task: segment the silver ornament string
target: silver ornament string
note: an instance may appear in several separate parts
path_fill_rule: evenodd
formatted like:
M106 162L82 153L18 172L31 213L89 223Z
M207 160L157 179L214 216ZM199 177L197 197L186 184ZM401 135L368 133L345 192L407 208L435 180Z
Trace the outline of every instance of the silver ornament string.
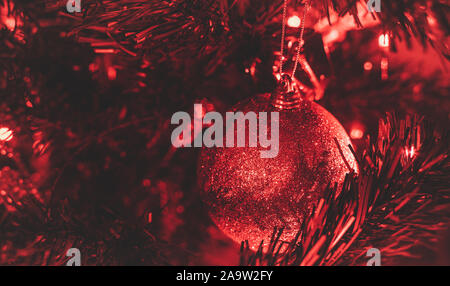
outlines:
M287 0L284 0L283 11L282 29L281 42L280 54L281 54L280 62L279 67L281 77L283 73L283 69L284 51L284 45L286 29L286 25L287 9Z
M295 73L296 72L300 57L301 49L303 46L304 42L303 38L304 34L306 17L309 10L311 4L310 0L308 0L305 5L304 10L301 27L299 36L298 41L298 45L296 58L293 70L291 76L292 77L294 77Z
M298 40L298 45L296 57L293 70L291 75L291 79L294 76L297 69L300 58L301 49L303 46L304 41L303 39L305 26L305 22L307 14L311 5L311 0L308 0L305 5L304 9L303 14ZM283 74L284 46L285 38L286 31L287 13L287 0L284 0L283 11L283 19L282 28L280 55L281 54L279 69L280 71L280 76L284 75Z

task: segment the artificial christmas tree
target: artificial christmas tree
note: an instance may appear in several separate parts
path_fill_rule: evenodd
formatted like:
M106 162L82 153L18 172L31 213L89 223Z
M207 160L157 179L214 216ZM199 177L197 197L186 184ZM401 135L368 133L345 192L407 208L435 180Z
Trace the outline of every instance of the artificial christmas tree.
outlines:
M66 251L73 247L81 249L82 265L262 264L267 265L365 265L365 254L370 247L380 248L384 265L413 264L448 264L448 257L440 256L436 249L444 243L449 222L449 172L448 149L449 103L448 66L449 6L445 0L381 1L381 12L368 13L366 1L339 0L311 1L308 16L303 18L306 1L287 1L284 49L280 56L284 2L267 0L82 1L81 12L68 13L65 1L3 0L0 5L0 98L10 119L0 122L0 137L7 154L2 156L0 169L8 168L6 182L25 190L20 197L21 206L0 202L0 265L65 265ZM272 235L266 250L254 250L244 241L241 247L219 231L210 219L197 182L199 148L176 149L170 143L170 118L177 111L189 111L194 103L202 103L209 111L226 112L233 106L262 94L273 93L284 72L294 71L291 77L304 91L304 100L316 101L334 116L352 140L351 150L346 143L325 147L351 153L358 166L357 172L338 175L340 184L321 182L323 188L305 212L288 239L283 236L284 230L267 230ZM294 190L302 180L296 177L289 187ZM297 37L304 23L303 44ZM18 154L20 159L7 158L8 154Z

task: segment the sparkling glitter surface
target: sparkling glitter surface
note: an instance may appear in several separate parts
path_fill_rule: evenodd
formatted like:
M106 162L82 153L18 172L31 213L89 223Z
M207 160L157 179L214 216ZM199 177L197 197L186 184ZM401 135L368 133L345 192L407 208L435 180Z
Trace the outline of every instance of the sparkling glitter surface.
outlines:
M341 184L349 170L340 154L334 138L338 140L345 157L351 168L357 171L356 161L348 147L351 142L346 132L334 116L315 102L304 101L298 110L279 111L279 153L277 157L269 159L259 157L261 148L238 147L228 148L203 148L199 160L199 182L202 189L204 201L209 207L211 217L218 227L237 243L247 240L253 249L257 248L263 239L267 246L274 227L284 227L285 231L280 239L288 241L294 237L306 215L319 200L326 185L335 182ZM277 111L270 105L270 95L264 94L235 106L234 111L250 112L266 112Z

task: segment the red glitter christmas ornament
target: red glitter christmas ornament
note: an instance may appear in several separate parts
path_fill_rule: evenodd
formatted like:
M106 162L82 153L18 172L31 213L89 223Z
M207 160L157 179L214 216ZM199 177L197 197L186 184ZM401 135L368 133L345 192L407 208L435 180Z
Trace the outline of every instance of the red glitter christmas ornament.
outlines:
M335 183L342 184L347 173L353 171L358 172L357 163L348 146L352 143L345 130L335 117L325 109L316 103L302 99L302 93L288 76L282 78L280 86L272 95L268 94L261 95L236 105L232 110L246 112L279 112L279 154L273 158L261 158L260 151L266 149L261 147L248 147L248 139L245 147L211 148L203 148L199 160L199 181L202 191L204 202L208 205L211 217L217 226L227 235L238 243L248 240L251 248L256 249L263 239L266 247L275 228L285 228L280 240L288 241L294 238L305 218L322 196L327 185Z

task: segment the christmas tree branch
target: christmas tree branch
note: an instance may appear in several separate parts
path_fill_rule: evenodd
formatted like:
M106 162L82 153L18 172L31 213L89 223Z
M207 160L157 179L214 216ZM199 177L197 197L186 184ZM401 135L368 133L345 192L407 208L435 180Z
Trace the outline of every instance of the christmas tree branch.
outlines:
M449 179L448 134L440 134L429 125L416 117L409 117L404 120L400 120L389 114L385 120L380 121L378 139L370 142L360 160L360 173L348 175L340 192L331 186L327 191L329 195L321 200L308 218L304 222L295 239L289 242L279 241L282 230L275 230L268 249L263 249L262 244L256 253L252 252L247 243L243 243L241 249L241 265L333 265L347 263L351 266L361 262L360 257L371 247L378 247L387 258L386 262L398 261L399 256L413 256L416 246L417 236L417 229L423 229L423 233L430 231L444 230L450 221L449 217L450 191L446 185ZM428 253L436 247L432 236L422 235L420 242ZM360 245L345 260L341 259L352 246L355 241ZM371 240L367 234L376 231L377 235ZM391 240L385 241L379 239L383 236L391 236ZM364 240L357 241L360 236L365 236ZM406 242L407 246L401 245L399 241ZM428 254L420 253L422 257Z

